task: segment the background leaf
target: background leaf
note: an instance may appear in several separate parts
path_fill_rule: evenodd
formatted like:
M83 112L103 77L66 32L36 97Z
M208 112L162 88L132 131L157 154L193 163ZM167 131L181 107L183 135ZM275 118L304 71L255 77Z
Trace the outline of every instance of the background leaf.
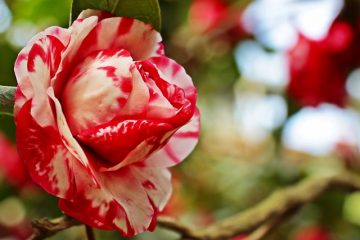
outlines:
M15 87L1 86L0 87L0 114L13 114L14 102L15 91L16 89Z
M160 31L161 25L160 9L159 5L158 0L73 0L72 4L71 17L71 23L75 20L82 10L89 9L94 9L106 11L110 12L116 16L122 16L134 18L150 24L157 30Z

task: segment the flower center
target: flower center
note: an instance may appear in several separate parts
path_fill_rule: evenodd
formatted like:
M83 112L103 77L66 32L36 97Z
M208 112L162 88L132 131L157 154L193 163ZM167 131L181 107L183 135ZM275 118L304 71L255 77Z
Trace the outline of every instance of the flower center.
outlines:
M73 135L76 135L83 131L108 122L115 118L126 103L132 88L132 75L130 69L133 63L131 56L126 50L104 50L93 53L83 60L73 71L64 89L63 94L61 99L64 113L67 119L68 123Z

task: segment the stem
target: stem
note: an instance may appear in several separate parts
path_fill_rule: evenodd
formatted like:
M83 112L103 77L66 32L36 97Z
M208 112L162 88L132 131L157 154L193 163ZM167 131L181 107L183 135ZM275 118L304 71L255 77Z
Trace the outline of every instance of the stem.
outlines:
M87 240L96 240L94 232L92 227L91 227L87 225L85 225L86 230Z

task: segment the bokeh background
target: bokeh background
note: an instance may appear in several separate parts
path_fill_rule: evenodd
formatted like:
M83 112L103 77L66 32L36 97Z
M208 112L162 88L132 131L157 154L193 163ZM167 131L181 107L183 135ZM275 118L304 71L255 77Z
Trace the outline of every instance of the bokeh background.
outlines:
M185 223L195 226L205 226L256 204L278 188L292 184L311 174L322 175L332 174L345 168L360 172L360 1L354 0L159 0L162 11L162 33L167 55L184 66L198 87L199 105L202 116L202 130L200 142L193 154L181 165L172 169L174 190L173 196L163 214L174 217ZM11 116L0 114L0 239L12 240L25 239L31 232L30 219L42 217L56 217L62 214L57 208L57 201L32 183L16 153L15 142L15 127ZM360 240L360 192L351 194L340 191L330 191L314 202L306 206L297 214L276 229L267 239L273 240ZM34 34L51 25L68 27L71 0L0 0L0 85L16 85L13 66L18 52ZM169 240L178 238L175 234L159 228L153 233L142 234L132 239L147 240ZM85 239L84 227L74 227L55 236L50 239ZM98 239L122 239L117 232L95 231Z

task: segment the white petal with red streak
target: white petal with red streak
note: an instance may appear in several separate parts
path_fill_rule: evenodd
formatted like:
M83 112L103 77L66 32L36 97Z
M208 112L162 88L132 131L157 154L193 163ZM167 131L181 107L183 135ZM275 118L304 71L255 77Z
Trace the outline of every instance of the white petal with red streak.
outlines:
M72 163L73 159L71 155L64 146L61 141L60 136L57 131L57 129L49 126L44 128L39 125L31 115L30 111L31 107L31 100L29 100L20 111L16 119L17 125L17 146L20 157L24 162L31 176L35 182L43 187L48 192L54 195L62 198L71 199L73 198L74 191Z
M91 17L84 19L80 19L73 22L69 29L71 32L70 40L68 45L67 47L67 51L65 52L63 57L69 61L73 60L74 57L79 54L78 50L83 41L94 27L95 27L98 22L98 18L95 16L91 16Z
M64 89L62 97L62 105L67 119L73 135L77 135L78 133L96 126L110 121L118 115L122 107L118 100L122 99L125 103L129 93L122 88L123 81L130 81L131 88L131 80L126 80L132 77L130 70L132 63L132 59L125 50L119 50L111 56L104 56L103 52L91 55L73 71L77 74L71 78Z
M64 46L61 41L54 37L49 35L36 41L29 52L27 62L27 68L29 80L31 84L33 92L32 104L32 108L31 112L34 118L42 126L48 126L50 125L55 126L54 118L52 112L48 97L46 91L50 84L50 80L52 76L56 71L60 62L60 58L61 54L64 49Z
M95 187L90 183L86 183L87 177L76 179L80 182L77 185L79 193L85 197L83 200L81 196L74 199L74 202L60 203L60 208L67 214L71 216L81 218L81 220L88 224L106 229L117 228L127 236L132 236L142 232L148 230L158 211L162 209L168 200L171 193L171 187L170 174L167 169L149 169L142 166L132 165L115 172L107 173L97 173L99 181L99 188ZM110 211L119 213L112 215ZM100 222L93 221L98 218Z
M88 177L94 181L95 182L96 182L96 178L95 178L92 170L89 165L89 161L85 153L78 142L77 141L72 135L68 125L65 117L63 113L61 105L58 99L55 97L53 88L50 87L47 92L48 96L53 100L55 107L57 119L57 127L63 143L71 154L78 160L80 161L90 174Z
M145 190L150 198L153 202L155 206L157 206L159 211L163 210L171 195L172 186L171 181L171 176L170 171L165 168L161 168L157 169L153 168L148 168L134 167L132 169L134 173L142 184Z
M194 87L191 77L187 74L184 68L173 60L164 56L157 56L149 59L149 61L155 65L158 70L159 74L162 78L163 79L172 84L174 84L183 89L184 89L186 94L190 94L186 91L191 90L191 92Z
M80 53L79 58L83 58L93 51L110 48L115 49L127 49L135 60L143 60L153 56L162 55L163 53L163 47L161 43L162 40L160 34L150 25L137 20L124 17L114 17L112 18L108 18L101 20L84 41L83 40L82 46L79 52Z
M135 66L134 66L130 69L132 76L132 82L133 86L132 90L124 107L120 112L119 115L126 116L136 116L136 115L144 113L147 107L150 97L149 91L147 86L143 80L141 74L140 74Z
M125 159L118 164L109 168L104 168L106 167L101 168L100 170L104 172L109 171L116 171L124 167L134 163L137 162L141 161L146 157L147 157L152 150L153 150L154 146L149 144L147 141L142 141L141 143L137 145L135 149L134 149L127 155Z
M104 167L104 171L114 171L135 162L141 161L146 158L149 154L163 146L165 142L171 135L174 131L173 125L156 120L145 120L137 119L133 120L129 119L127 120L115 120L105 124L87 130L80 133L76 137L80 142L88 147L104 161L108 163ZM109 165L111 162L111 168Z
M73 22L73 23L68 30L72 33L71 34L68 45L62 54L62 60L60 64L59 69L54 77L51 82L51 86L53 86L55 91L57 94L61 91L64 84L67 80L67 74L70 68L75 65L74 58L79 55L79 48L83 40L96 25L99 19L95 16L93 16L85 19L79 19Z
M146 159L144 164L148 167L169 167L177 164L184 160L193 150L198 142L200 127L200 117L199 112L200 111L196 110L191 120L185 125L178 130L174 134L169 141L163 148L156 152Z
M176 115L177 111L178 111L169 101L163 94L156 84L152 79L148 79L146 82L151 92L149 102L147 108L146 116L149 118L162 119L170 118Z
M29 52L32 48L35 43L39 41L39 39L44 38L48 35L55 36L65 47L68 44L70 36L70 30L58 27L51 27L46 29L46 30L35 35L19 53L15 63L14 69L17 81L22 93L28 101L33 95L33 90L28 78L28 73L27 64Z

